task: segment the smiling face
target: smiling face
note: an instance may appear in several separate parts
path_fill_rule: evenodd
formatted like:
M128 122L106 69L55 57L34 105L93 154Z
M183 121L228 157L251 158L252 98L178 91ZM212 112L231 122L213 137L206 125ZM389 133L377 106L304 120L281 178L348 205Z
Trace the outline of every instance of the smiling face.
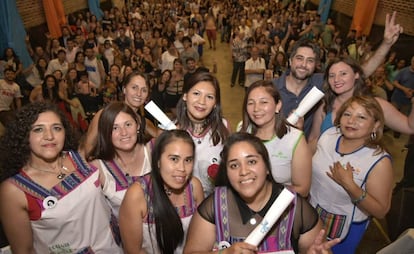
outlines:
M279 111L282 105L280 100L277 104L274 99L269 92L267 92L265 87L257 87L250 91L247 98L247 103L246 107L250 120L256 124L258 128L263 128L268 126L272 128L275 124L275 113Z
M130 115L124 112L120 112L116 117L113 125L112 136L112 142L115 150L127 151L131 151L135 146L137 142L137 131L139 127L135 119Z
M166 145L162 153L160 158L159 163L160 174L165 184L169 189L174 190L181 190L187 183L192 173L194 161L193 147L187 142L179 138L171 142Z
M269 171L266 167L262 156L258 152L253 145L245 141L241 141L233 144L228 153L228 157L226 162L227 174L230 184L245 201L249 200L253 200L258 196L264 195L265 190L264 186L268 183L267 178Z
M332 65L328 72L328 82L333 92L339 95L344 94L348 94L352 95L354 90L355 81L359 78L359 74L354 72L352 68L347 64L343 62L339 62Z
M291 69L291 73L293 77L299 80L305 80L307 79L314 73L317 59L316 60L316 55L311 48L307 47L299 47L296 53L290 60Z
M186 93L183 96L183 100L185 101L187 108L187 114L191 121L196 122L202 121L206 119L213 110L216 104L216 91L214 87L211 82L204 81L200 81L195 85Z
M47 88L51 89L52 88L56 85L55 80L54 78L50 76L50 78L49 76L46 80L46 84Z
M362 141L369 139L372 132L376 132L380 125L379 121L375 121L374 117L367 111L365 107L355 102L353 102L342 114L340 118L340 126L341 132L345 138L354 140L359 139Z
M141 76L139 75L135 75L137 76L132 77L128 83L124 88L123 90L125 97L125 103L134 109L134 111L137 111L140 106L147 100L149 94L148 87L147 87L145 79Z
M40 113L37 120L33 123L32 128L29 135L29 141L31 152L31 161L36 160L50 161L54 161L60 154L64 146L65 138L65 130L63 125L58 115L53 112L48 112Z

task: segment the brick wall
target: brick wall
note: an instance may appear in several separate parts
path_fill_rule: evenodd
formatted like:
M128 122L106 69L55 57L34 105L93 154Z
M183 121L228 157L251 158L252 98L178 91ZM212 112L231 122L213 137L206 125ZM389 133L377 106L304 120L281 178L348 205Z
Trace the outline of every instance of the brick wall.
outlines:
M16 4L24 24L27 29L41 25L46 23L43 6L42 0L16 0ZM87 8L87 0L63 0L64 9L66 14L72 13Z
M376 15L374 20L374 24L379 25L384 25L386 13L392 13L394 10L398 12L397 21L399 23L404 27L404 32L408 35L414 36L414 0L379 0L377 8ZM331 8L336 11L340 13L344 14L352 17L355 5L355 0L333 0ZM309 0L314 4L318 5L320 1L318 0Z
M45 17L43 7L42 0L16 0L16 4L23 21L25 27L28 28L39 25L43 23L45 23Z

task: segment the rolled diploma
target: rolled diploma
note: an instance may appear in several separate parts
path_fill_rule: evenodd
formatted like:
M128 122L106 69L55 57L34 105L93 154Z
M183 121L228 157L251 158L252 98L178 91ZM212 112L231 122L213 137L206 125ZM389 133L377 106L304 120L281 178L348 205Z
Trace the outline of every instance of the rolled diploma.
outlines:
M279 218L284 211L289 205L291 203L295 196L294 194L285 188L279 195L266 214L261 222L248 236L245 240L245 242L251 244L258 247L260 243L264 238Z
M158 121L159 121L163 128L167 130L177 129L175 125L161 109L152 101L150 101L150 102L146 104L144 108Z
M299 104L299 105L295 111L291 114L290 115L287 120L290 124L295 125L299 119L299 118L304 116L319 100L323 98L324 94L324 93L314 86L306 95Z

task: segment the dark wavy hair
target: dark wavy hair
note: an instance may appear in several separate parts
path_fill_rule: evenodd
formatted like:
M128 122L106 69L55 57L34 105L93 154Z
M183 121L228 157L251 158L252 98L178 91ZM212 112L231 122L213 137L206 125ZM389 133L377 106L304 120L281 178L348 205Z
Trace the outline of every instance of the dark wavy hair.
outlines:
M271 164L268 152L265 146L261 140L257 137L251 134L244 132L237 132L232 134L227 138L221 153L221 161L219 166L219 170L216 181L216 186L226 186L232 189L234 189L231 184L228 178L227 171L228 155L229 157L230 149L236 144L242 142L246 142L253 146L254 148L262 158L264 162L266 169L269 173L267 177L267 180L274 182L271 170Z
M359 74L359 78L355 80L354 87L353 96L371 95L369 87L365 85L365 75L361 66L353 59L349 57L340 57L334 59L327 67L324 76L324 83L323 87L325 94L323 99L324 103L324 112L331 112L333 105L334 101L337 96L334 92L330 87L328 80L329 78L329 74L331 67L335 64L342 62L350 66L354 72Z
M308 39L302 39L300 40L299 40L294 44L290 55L290 59L292 59L294 58L296 54L298 49L302 47L306 47L312 49L312 50L315 54L315 58L316 62L320 62L320 48L317 44L312 41Z
M164 189L164 181L161 176L159 164L162 155L165 151L166 146L174 141L181 140L192 146L193 156L195 152L195 146L191 137L185 130L171 130L169 131L164 131L156 140L152 154L152 159L151 163L152 167L151 176L151 180L150 199L152 204L155 223L157 243L161 253L167 254L174 253L174 251L177 247L184 239L184 232L181 220L174 206L169 199L169 198Z
M51 103L38 102L36 103L29 104L22 108L16 115L15 119L6 126L6 130L4 134L0 139L0 159L1 181L2 181L18 173L21 169L29 160L31 152L29 138L32 126L37 120L40 114L46 112L53 112L58 116L65 130L65 140L63 150L67 151L70 150L76 150L78 147L79 134L74 129L62 112L58 109L56 105Z
M363 107L367 112L373 118L375 122L379 122L380 124L375 133L375 138L369 137L366 140L364 145L367 147L376 149L374 154L378 154L386 150L382 141L385 120L383 111L380 105L374 97L370 96L353 96L342 105L339 109L335 118L334 123L335 126L340 126L340 120L345 111L354 103L355 103Z
M252 129L251 134L255 135L257 132L257 125L250 118L247 112L247 108L248 98L249 94L256 88L263 87L268 94L273 98L275 104L281 101L281 97L279 93L271 81L265 80L260 80L255 82L247 89L244 100L242 108L242 112L243 122L241 130L243 132L247 132L250 125ZM288 132L288 128L289 124L288 123L281 113L275 113L275 119L274 132L277 136L277 137L281 138Z
M93 158L105 160L113 160L116 153L115 148L112 142L112 135L114 123L116 118L121 111L131 116L135 121L139 129L140 130L141 122L141 117L136 114L128 105L122 102L111 102L103 109L98 122L98 131L97 142L91 153L92 157ZM144 142L143 133L140 131L137 135L137 144L143 144Z
M213 86L215 90L216 104L211 113L207 117L205 125L211 127L212 131L212 141L215 146L220 142L224 142L229 134L229 132L222 120L223 117L222 112L221 104L220 87L219 83L216 77L212 74L208 72L195 72L189 79L185 80L183 90L183 94L187 94L194 86L203 81L208 82ZM186 103L183 99L182 95L177 104L177 123L181 126L179 127L186 130L193 125L188 115Z

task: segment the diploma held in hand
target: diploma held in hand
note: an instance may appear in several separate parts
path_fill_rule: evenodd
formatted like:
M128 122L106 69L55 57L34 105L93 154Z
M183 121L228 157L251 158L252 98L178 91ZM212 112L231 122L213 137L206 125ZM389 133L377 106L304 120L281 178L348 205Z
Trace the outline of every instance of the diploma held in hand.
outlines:
M279 218L284 211L289 205L291 203L295 196L294 194L285 188L279 195L266 214L261 222L248 236L244 241L253 245L258 246Z
M151 101L147 104L146 104L144 108L160 123L160 127L165 130L169 130L176 129L176 126L161 109L152 101Z
M306 95L302 100L297 108L287 119L287 120L290 124L295 125L299 119L299 118L304 116L319 100L323 98L324 95L325 94L318 89L319 88L313 87Z

